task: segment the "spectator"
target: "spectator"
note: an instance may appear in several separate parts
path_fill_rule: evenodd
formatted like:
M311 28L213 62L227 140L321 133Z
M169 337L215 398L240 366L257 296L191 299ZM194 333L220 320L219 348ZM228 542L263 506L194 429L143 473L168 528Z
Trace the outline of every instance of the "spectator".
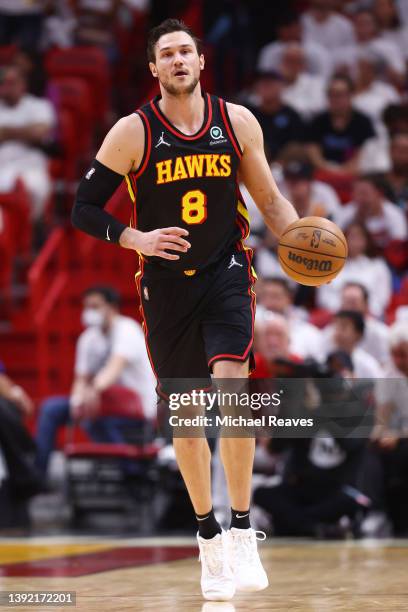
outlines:
M379 79L379 69L380 61L372 51L366 50L359 53L357 59L355 85L355 89L353 99L353 107L363 113L370 117L378 135L381 136L385 131L385 126L382 120L383 112L388 105L400 102L400 96L397 90L391 85Z
M385 125L387 132L376 138L368 141L364 147L361 156L360 170L364 173L382 173L389 172L392 162L390 158L390 141L396 136L400 134L408 134L408 106L405 102L398 105L394 104L389 105L383 112L382 121Z
M340 219L337 220L343 229L354 220L364 224L377 248L385 248L393 240L399 240L403 241L407 239L407 223L403 213L396 205L385 199L383 189L384 183L381 178L374 175L366 175L358 178L355 182L353 190L353 201L342 208Z
M258 243L255 255L255 262L256 268L261 278L266 278L270 276L278 277L287 280L287 275L283 271L279 263L277 256L277 238L268 228L264 229L262 241ZM288 280L292 287L293 285L292 281Z
M386 108L383 115L383 120L387 128L388 133L392 136L401 133L408 133L408 104L404 102L398 105L391 105Z
M286 465L284 466L282 482L274 486L262 485L255 488L253 498L255 504L272 516L274 536L344 536L344 530L339 522L344 515L354 519L357 512L366 511L372 504L371 499L360 490L366 451L366 441L362 438L339 436L342 425L342 417L351 416L347 420L350 425L355 414L355 398L351 399L338 375L331 385L324 384L319 390L322 395L322 401L318 400L319 394L312 400L313 412L306 406L311 396L311 390L302 379L294 381L301 394L294 398L297 412L305 416L313 416L315 424L325 423L312 429L308 437L289 438L284 435L279 439L277 434L269 441L269 450L273 453L286 450ZM330 357L349 372L352 365L346 355L338 353ZM331 410L331 418L327 418L327 406L334 407L334 403L341 405L342 413ZM282 412L288 407L284 406Z
M387 325L375 318L371 316L368 305L368 292L365 286L357 281L345 283L341 292L341 299L339 309L349 311L354 311L360 313L364 319L364 333L359 346L377 360L380 365L384 365L389 359L389 329ZM323 334L325 341L326 350L331 350L334 346L334 325L329 325L324 329Z
M294 294L288 279L284 279L280 277L266 276L261 279L261 285L259 289L259 301L261 306L268 311L280 314L291 322L300 321L305 321L307 318L307 312L301 307L294 306L293 301Z
M391 328L390 335L391 359L385 370L385 379L377 381L375 390L376 402L376 425L372 434L372 438L380 450L380 454L384 467L388 507L394 530L394 535L406 536L408 532L408 479L407 475L408 449L408 406L407 402L408 392L408 325L406 321L396 322Z
M364 114L352 108L353 83L347 77L337 77L332 78L328 88L329 110L316 116L310 125L310 141L309 150L312 161L318 169L323 169L336 173L357 174L359 167L359 158L361 146L369 139L374 137L375 133L370 119Z
M308 178L313 169L310 158L302 144L291 143L282 150L276 163L272 164L271 169L280 191L289 199L289 182L285 177L286 168L288 171L288 175L297 174L302 167L302 182L308 183L308 191L312 206L313 214L321 215L331 219L336 219L341 208L339 199L334 189L326 183ZM261 274L272 275L283 275L280 267L275 257L276 247L276 239L266 230L262 215L245 186L240 183L240 190L248 209L251 221L251 234L249 240L252 247L262 246L257 253L257 265ZM259 245L262 237L264 239L263 246Z
M408 25L408 3L404 0L397 0L397 2L398 14L402 21L403 25Z
M355 44L345 45L340 54L333 54L333 61L337 67L346 66L350 69L355 65L360 51L371 51L381 60L384 66L384 71L383 78L389 80L399 87L404 85L405 64L403 55L399 47L391 41L380 37L380 33L376 19L374 15L370 10L365 9L361 9L354 15Z
M325 84L325 80L318 76L307 73L305 67L306 63L304 49L297 43L290 43L283 48L280 70L285 80L285 87L283 93L283 100L297 111L301 115L303 119L307 119L326 108Z
M398 12L397 6L395 0L374 0L374 13L381 32L381 38L390 41L404 53L405 59L408 59L408 26L403 24Z
M281 369L276 365L276 360L289 360L299 364L302 360L290 350L290 331L288 321L281 315L271 312L265 311L261 317L257 318L255 331L256 337L256 342L255 363L256 369L252 378L263 378L276 377Z
M208 20L205 41L206 45L211 45L214 49L213 61L217 68L215 72L215 88L219 95L227 96L230 87L234 93L241 90L246 83L248 75L253 73L253 69L255 62L255 42L254 37L256 29L256 23L253 17L256 13L245 0L209 0L203 4L204 21ZM155 2L163 14L162 19L158 19L156 23L169 16L169 12L164 12L166 7L162 7L164 0Z
M49 7L44 23L44 29L41 44L42 49L46 50L53 47L64 48L71 47L74 43L74 36L77 23L74 17L73 8L76 5L70 0L55 0Z
M341 274L329 284L320 285L316 293L316 302L319 307L335 312L341 308L342 289L352 282L361 283L364 293L367 294L370 313L376 317L382 318L392 296L392 280L390 271L382 258L374 256L374 249L369 232L363 223L353 222L345 230L348 247L348 256ZM360 304L365 302L363 294ZM349 309L346 305L342 308ZM381 286L381 291L377 290Z
M0 191L8 191L12 189L17 178L21 178L32 198L32 216L36 221L40 219L51 191L51 183L49 174L47 157L43 150L51 138L56 119L53 107L46 99L37 98L27 93L25 77L19 68L10 65L1 73L0 92L0 165L2 169L0 181Z
M344 538L350 527L351 520L359 513L366 512L371 505L371 499L355 487L362 471L365 440L361 438L337 438L325 432L324 438L321 434L312 437L287 440L280 440L279 450L287 449L287 461L283 482L275 486L262 485L254 489L253 502L272 517L274 535L283 537L300 536L324 538ZM339 521L345 517L350 517L345 525Z
M260 293L260 304L266 310L284 316L289 325L290 333L290 351L302 358L306 358L310 357L318 360L322 360L321 333L317 328L306 321L307 313L302 309L294 306L294 293L286 279L278 277L263 278ZM262 310L258 314L258 320L262 319Z
M280 67L283 53L286 47L290 43L295 43L302 44L305 56L305 70L309 73L320 77L325 80L330 77L332 69L330 58L323 47L311 39L307 42L302 41L302 31L300 17L295 14L289 14L282 18L277 26L277 41L268 44L261 49L258 59L258 70L268 71L273 70L278 71Z
M116 45L112 31L112 24L115 24L121 0L105 0L102 2L99 0L71 0L71 6L77 22L76 33L76 40L78 44L86 44L97 45L106 48L111 54L111 60L115 57L116 53L115 49Z
M391 162L391 167L386 176L386 181L391 191L392 199L397 204L403 209L408 210L408 132L404 133L396 133L391 138L389 149Z
M37 435L38 454L37 463L40 470L46 475L50 455L54 447L58 427L65 425L72 419L85 419L85 426L91 437L97 441L108 442L123 440L121 428L127 421L98 418L98 413L102 408L104 392L111 390L119 394L117 386L132 391L141 402L146 419L153 418L155 409L155 392L154 377L147 356L143 333L139 324L132 319L118 314L119 298L115 291L108 287L92 287L85 292L83 306L82 321L86 329L78 339L75 366L75 376L71 391L70 397L56 397L48 399L41 407L38 424Z
M14 54L12 60L12 65L17 67L21 72L25 80L27 92L38 98L42 98L46 97L51 101L50 91L51 87L47 84L48 76L44 67L43 56L41 53L34 53L33 50L20 48Z
M297 112L287 105L282 101L283 83L283 78L279 73L272 71L267 72L260 72L256 80L254 91L257 102L256 107L249 107L258 120L262 128L266 147L268 155L271 159L276 159L281 150L288 142L299 141L303 140L304 127L301 119Z
M28 433L23 423L23 417L31 414L33 410L33 402L26 392L6 375L4 368L0 363L0 504L1 508L0 519L0 528L29 527L29 518L27 505L29 498L45 490L34 468L33 460L35 452L35 445Z
M284 187L283 191L296 209L300 217L313 216L320 216L332 219L336 217L341 206L335 193L330 186L324 184L319 181L313 181L313 166L306 161L291 160L283 164ZM334 194L332 198L332 190ZM329 194L327 198L327 191Z
M391 356L384 368L384 380L376 382L377 420L377 426L373 438L388 439L388 444L384 441L384 446L392 447L391 439L396 434L400 437L405 437L408 433L408 406L407 402L408 392L408 321L398 321L390 328L389 337ZM389 438L387 434L393 434Z
M299 144L294 143L285 147L280 156L277 164L272 165L273 174L280 190L287 197L289 197L289 191L288 182L285 177L285 173L290 172L296 167L309 168L314 176L314 168L309 155L305 147ZM328 184L319 180L314 179L312 175L310 182L310 197L314 205L315 214L325 216L331 219L336 219L338 213L341 208L341 203L335 190Z
M368 6L372 3L372 0L332 0L333 7L337 12L342 14L348 18L354 14L358 10L361 8L364 8Z
M332 10L332 0L312 0L310 3L310 9L304 13L302 17L303 39L305 43L311 42L317 43L325 48L330 53L341 53L344 47L353 43L354 39L353 28L348 19L336 13Z
M368 379L379 378L383 376L382 370L377 360L361 348L360 344L364 336L365 326L364 318L362 314L353 310L341 310L336 315L334 321L334 329L333 337L335 350L341 350L348 354L351 358L353 365L353 371L356 378L364 378ZM330 348L325 344L326 351L330 352Z
M0 0L0 45L5 45L16 44L20 46L27 46L35 50L40 40L44 16L44 8L48 4L48 0L31 0L28 2L25 0Z
M364 285L357 282L349 282L342 289L341 310L352 310L361 314L364 318L364 322L365 328L363 337L360 343L360 347L375 358L382 367L389 359L389 328L386 324L371 315L369 308L369 295Z

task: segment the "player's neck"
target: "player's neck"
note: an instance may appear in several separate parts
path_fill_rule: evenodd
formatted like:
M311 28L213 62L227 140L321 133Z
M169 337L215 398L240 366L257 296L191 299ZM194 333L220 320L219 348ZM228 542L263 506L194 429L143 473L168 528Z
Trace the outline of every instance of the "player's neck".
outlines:
M191 135L197 133L200 129L204 120L205 104L199 83L192 93L181 95L173 95L164 90L161 91L162 96L158 103L161 111L172 124L178 129L187 135Z

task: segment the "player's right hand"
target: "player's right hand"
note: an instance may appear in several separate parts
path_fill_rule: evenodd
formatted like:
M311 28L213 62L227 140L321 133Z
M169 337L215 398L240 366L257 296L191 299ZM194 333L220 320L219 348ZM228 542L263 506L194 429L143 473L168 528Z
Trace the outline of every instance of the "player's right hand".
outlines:
M126 229L123 237L120 241L122 246L136 250L147 256L155 256L170 260L177 260L181 257L179 255L167 252L168 250L175 251L179 251L184 254L192 245L182 237L188 235L188 231L182 228L176 227L169 227L154 230L149 232L142 232L135 230L130 230L128 236L126 236L130 228Z

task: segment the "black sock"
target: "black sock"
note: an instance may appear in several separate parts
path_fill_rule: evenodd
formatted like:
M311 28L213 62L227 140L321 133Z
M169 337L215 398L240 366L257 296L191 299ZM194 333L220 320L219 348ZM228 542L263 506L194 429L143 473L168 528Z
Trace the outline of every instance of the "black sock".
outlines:
M250 510L243 511L235 510L231 508L231 521L230 528L246 529L250 528L250 520L249 516Z
M214 514L213 508L207 513L202 515L196 515L199 531L199 536L205 539L210 539L222 531L221 527L217 521Z

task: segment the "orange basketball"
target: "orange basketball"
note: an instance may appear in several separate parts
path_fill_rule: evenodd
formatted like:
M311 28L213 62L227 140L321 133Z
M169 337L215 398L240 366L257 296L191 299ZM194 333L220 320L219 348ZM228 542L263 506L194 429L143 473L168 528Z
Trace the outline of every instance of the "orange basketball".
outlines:
M278 248L278 255L280 264L285 273L294 280L304 285L319 286L335 278L343 268L347 257L348 251L346 239L343 233L337 225L323 217L312 216L300 219L288 226L280 238Z

